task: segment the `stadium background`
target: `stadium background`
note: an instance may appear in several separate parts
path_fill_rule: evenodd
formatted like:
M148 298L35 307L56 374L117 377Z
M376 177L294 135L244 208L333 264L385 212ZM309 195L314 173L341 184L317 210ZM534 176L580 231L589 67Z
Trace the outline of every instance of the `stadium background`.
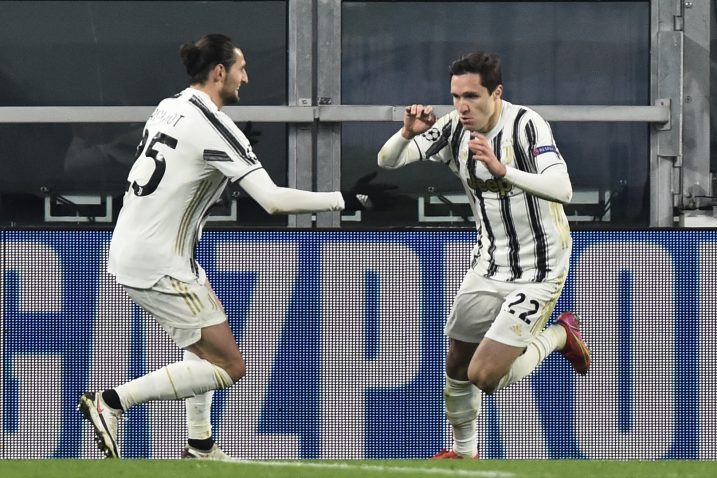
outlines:
M419 101L450 108L445 66L458 55L476 48L497 51L504 58L506 98L519 104L534 105L548 119L569 166L576 196L567 210L575 242L570 276L557 310L574 309L583 315L596 363L587 378L574 377L559 356L551 357L529 378L485 402L479 428L482 455L491 458L717 459L713 320L717 315L713 175L716 168L710 89L714 80L715 2L672 0L596 1L400 1L287 0L283 1L4 1L0 11L0 458L100 457L74 406L84 389L111 386L180 357L159 328L131 303L104 270L106 249L144 121L158 102L187 85L177 55L178 45L211 31L225 32L241 44L249 62L250 83L243 90L241 106L226 109L248 136L267 171L281 186L371 193L381 207L355 214L268 216L238 188L229 189L214 212L198 252L225 306L248 362L249 374L237 387L217 393L213 419L222 447L239 458L423 458L450 441L442 407L443 322L464 271L473 237L470 214L454 176L434 166L380 172L375 165L376 150L399 126L401 105ZM133 409L122 428L125 456L176 458L184 440L182 403L162 403Z

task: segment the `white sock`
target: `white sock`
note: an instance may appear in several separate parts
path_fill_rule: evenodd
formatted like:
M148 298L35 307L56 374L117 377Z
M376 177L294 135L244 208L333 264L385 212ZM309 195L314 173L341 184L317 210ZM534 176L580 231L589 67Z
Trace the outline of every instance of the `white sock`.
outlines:
M460 454L472 457L477 453L476 420L481 408L481 393L471 382L455 380L446 375L444 393L446 413L448 420L451 424L453 433L453 450Z
M200 440L207 439L212 437L211 415L211 408L214 390L186 398L185 403L187 430L187 438ZM190 360L197 361L201 360L198 356L189 351L185 350L182 358L186 361Z
M562 349L565 344L566 336L565 329L559 325L552 325L544 330L542 333L535 337L521 356L516 359L508 372L500 381L495 391L500 390L522 379L530 373L553 351Z
M215 389L226 388L232 385L233 381L228 373L220 367L216 366L204 359L175 362L115 388L120 398L122 405L125 410L135 405L154 400L165 400L182 399L195 396Z

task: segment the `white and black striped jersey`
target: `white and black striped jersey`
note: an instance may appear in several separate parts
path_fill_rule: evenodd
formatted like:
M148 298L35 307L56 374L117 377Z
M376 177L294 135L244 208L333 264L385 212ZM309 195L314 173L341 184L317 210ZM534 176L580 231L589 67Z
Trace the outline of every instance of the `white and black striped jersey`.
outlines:
M235 181L262 167L245 136L227 115L219 111L208 95L194 88L188 88L174 97L163 100L149 118L144 128L143 139L138 147L136 160L128 176L128 187L113 235L109 251L108 270L117 277L118 283L138 288L149 288L165 275L184 281L191 281L203 273L194 261L193 256L208 210L219 198L228 180Z
M474 252L474 266L481 275L499 280L522 282L526 281L539 282L556 278L566 273L571 249L571 239L568 222L561 203L540 198L524 191L504 178L495 178L480 161L473 160L468 145L471 133L464 129L455 110L437 121L431 129L412 139L419 152L419 159L445 163L461 180L475 217L479 238ZM567 168L555 142L549 124L533 110L502 100L501 116L496 126L485 135L491 144L497 159L508 166L533 174L541 174L553 167Z

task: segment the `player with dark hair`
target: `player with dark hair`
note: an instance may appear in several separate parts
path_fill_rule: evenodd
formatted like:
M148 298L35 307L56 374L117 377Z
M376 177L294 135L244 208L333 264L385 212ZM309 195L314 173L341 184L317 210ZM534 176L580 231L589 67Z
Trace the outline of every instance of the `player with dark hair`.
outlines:
M453 448L439 451L434 459L477 457L476 419L481 407L480 390L490 395L525 377L553 351L560 351L579 375L587 373L591 360L590 353L581 336L577 316L569 311L561 314L554 325L544 328L566 281L572 244L568 222L562 206L571 200L572 188L566 165L555 143L549 124L533 110L504 101L500 58L495 54L475 52L458 59L450 65L450 89L455 109L437 120L431 106L414 104L406 108L402 128L384 144L378 155L378 165L390 169L425 160L445 164L460 178L476 220L478 240L473 250L471 265L456 296L444 331L449 338L444 394L447 418L453 428Z
M311 192L277 186L266 173L245 136L220 108L238 102L240 89L249 82L244 54L226 35L209 34L193 44L182 45L180 53L190 79L190 86L178 94L161 102L147 121L128 179L128 187L110 246L108 268L133 301L151 314L184 352L184 360L173 363L112 389L83 393L78 406L93 427L99 447L108 457L119 458L118 420L129 407L153 400L185 399L189 441L181 454L186 458L229 459L213 440L210 417L213 390L229 387L245 375L245 363L228 323L226 314L194 255L209 208L217 201L229 180L236 182L270 214L284 214L342 210L345 204L341 192Z

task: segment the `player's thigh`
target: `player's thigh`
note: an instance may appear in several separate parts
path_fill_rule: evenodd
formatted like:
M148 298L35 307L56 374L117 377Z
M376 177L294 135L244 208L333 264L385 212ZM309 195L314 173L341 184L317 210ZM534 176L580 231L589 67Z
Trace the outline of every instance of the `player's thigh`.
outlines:
M197 281L185 282L166 276L149 289L137 289L129 287L124 287L130 298L145 310L149 312L180 348L185 348L202 340L203 329L219 325L224 323L226 327L220 327L231 335L224 310L208 282L201 284Z
M445 328L445 334L450 338L463 342L477 344L482 340L501 308L503 302L503 298L498 290L496 281L484 277L470 270L466 275L455 297Z
M528 346L535 336L541 332L551 315L562 290L563 281L558 280L535 283L503 283L504 299L496 318L486 334L487 338L502 344L513 347L524 348Z

